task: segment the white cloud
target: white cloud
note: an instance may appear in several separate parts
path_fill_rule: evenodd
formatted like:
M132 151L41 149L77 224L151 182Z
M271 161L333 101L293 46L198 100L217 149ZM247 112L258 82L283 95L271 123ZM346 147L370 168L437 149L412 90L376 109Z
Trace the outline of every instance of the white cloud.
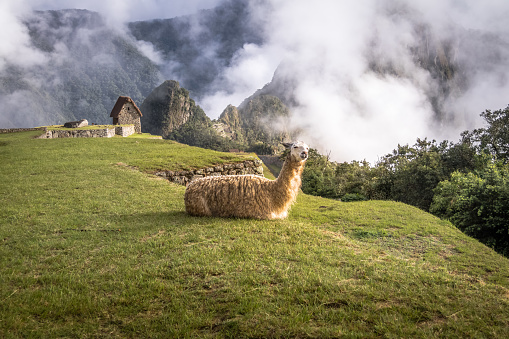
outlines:
M215 100L214 105L225 108L228 103L236 104L251 85L252 92L261 86L261 80L256 78L257 71L265 75L267 65L282 61L285 66L278 69L295 87L294 95L298 105L292 108L293 124L303 130L302 138L312 140L311 144L323 150L331 150L336 160L368 159L371 163L400 144L413 144L417 138L446 138L457 140L461 131L477 127L479 113L492 106L506 107L508 89L509 69L503 59L509 59L509 45L501 44L496 52L485 51L486 46L480 46L473 40L470 46L461 46L462 55L457 51L452 55L469 68L462 71L470 75L470 89L465 92L457 91L444 106L443 121L437 120L429 97L438 91L438 80L426 71L411 52L411 47L420 46L422 37L415 28L429 27L435 40L456 38L457 29L500 33L507 32L509 2L493 0L481 3L473 0L461 1L419 1L405 2L396 0L351 2L328 0L267 0L268 7L252 8L253 14L264 18L265 25L261 28L266 34L267 43L249 53L240 53L233 67L225 71L224 76L231 80L222 85L235 83L239 86L223 86L222 90L202 101ZM371 72L370 61L391 69L392 75L376 76ZM426 41L428 52L435 53L437 48L433 41ZM498 66L490 65L493 54L499 57ZM269 60L273 63L257 63L252 60ZM258 6L263 2L251 1Z
M271 80L275 69L279 63L279 56L282 52L275 46L259 46L252 44L245 44L241 50L237 51L233 58L231 66L225 69L223 73L212 86L216 91L202 99L199 103L204 109L207 114L213 118L217 118L229 104L233 104L237 106L246 98L252 95L255 90L261 88Z
M141 52L154 63L159 65L163 63L163 58L160 52L156 50L152 44L148 42L141 40L136 40L135 43L138 48L139 51Z
M2 24L2 28L0 31L0 71L9 63L18 66L31 66L45 62L45 55L32 49L27 29L22 23L19 18L26 14L29 8L22 3L11 1L5 1L0 3L0 21Z

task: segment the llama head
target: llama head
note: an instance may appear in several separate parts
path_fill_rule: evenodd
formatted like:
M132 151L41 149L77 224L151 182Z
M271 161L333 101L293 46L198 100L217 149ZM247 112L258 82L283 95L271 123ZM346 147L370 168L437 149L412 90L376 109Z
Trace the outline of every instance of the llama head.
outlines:
M309 147L308 145L301 141L294 141L296 142L288 143L283 143L284 146L290 150L290 157L293 161L302 162L306 161L308 157Z

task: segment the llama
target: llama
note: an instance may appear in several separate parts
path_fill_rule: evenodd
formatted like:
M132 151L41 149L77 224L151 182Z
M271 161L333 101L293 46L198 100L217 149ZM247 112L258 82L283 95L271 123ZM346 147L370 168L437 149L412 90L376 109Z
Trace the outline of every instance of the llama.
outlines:
M191 215L200 216L230 217L264 219L283 219L287 217L289 209L296 198L301 184L301 175L308 156L309 147L304 142L283 143L290 151L276 180L270 180L266 178L254 175L231 175L200 178L191 182L186 189L185 196L185 202L186 212Z

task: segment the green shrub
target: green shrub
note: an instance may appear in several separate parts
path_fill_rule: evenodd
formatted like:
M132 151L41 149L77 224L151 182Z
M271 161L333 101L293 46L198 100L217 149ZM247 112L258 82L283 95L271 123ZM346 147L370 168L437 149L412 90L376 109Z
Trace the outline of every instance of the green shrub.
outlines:
M346 202L360 201L364 201L368 199L363 195L358 193L347 193L349 194L345 194L341 199L341 201Z
M416 143L411 147L407 145L403 146L399 145L392 153L385 156L377 163L375 179L369 185L370 190L365 192L372 199L386 199L404 202L428 211L432 202L434 193L433 189L442 181L448 179L453 171L468 172L482 167L472 146L466 141L455 144L445 141L438 143L434 140L430 141L418 139Z
M494 111L488 110L484 111L481 115L485 121L486 127L477 129L471 132L464 133L465 137L469 138L478 145L481 150L490 154L498 160L502 161L505 163L509 163L509 106L505 107L507 108Z
M505 165L492 163L487 165L485 169L476 173L471 172L466 174L458 172L453 173L450 180L443 181L437 186L430 210L435 215L448 219L457 227L465 233L477 239L505 256L509 256L509 167Z

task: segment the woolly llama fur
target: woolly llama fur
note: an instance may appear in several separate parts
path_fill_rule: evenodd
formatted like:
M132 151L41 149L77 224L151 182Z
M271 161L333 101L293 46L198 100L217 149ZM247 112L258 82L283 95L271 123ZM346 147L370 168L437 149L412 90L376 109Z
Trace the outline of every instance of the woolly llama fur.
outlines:
M289 209L296 198L301 184L301 176L308 153L309 148L304 142L284 143L290 151L276 180L270 180L263 177L252 175L232 175L200 178L193 181L188 185L185 194L185 202L186 212L191 215L200 216L230 217L264 219L282 219L287 217Z

